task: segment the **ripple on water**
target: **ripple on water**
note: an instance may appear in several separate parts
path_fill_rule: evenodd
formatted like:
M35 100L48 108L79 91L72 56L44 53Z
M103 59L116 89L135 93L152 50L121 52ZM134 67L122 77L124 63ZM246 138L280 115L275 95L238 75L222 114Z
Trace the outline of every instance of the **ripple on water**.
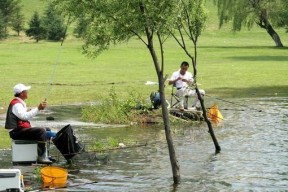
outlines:
M71 185L86 181L98 181L98 183L81 185L70 189L97 191L174 191L182 192L191 191L284 191L288 189L288 141L287 136L288 130L287 126L288 106L288 98L265 98L261 99L235 99L231 101L250 106L246 108L237 106L230 103L219 103L220 108L231 109L221 111L225 119L214 131L222 149L221 153L214 155L214 146L205 124L177 128L174 137L174 143L180 167L181 183L173 190L171 168L165 138L165 134L162 127L139 127L129 129L122 127L114 128L107 126L88 125L80 121L78 116L71 122L70 118L59 117L61 122L70 122L78 134L83 133L93 135L92 139L98 136L105 137L116 136L120 137L129 135L140 142L148 142L147 147L130 148L107 152L99 155L109 155L109 161L94 161L84 156L79 156L75 162L80 171L73 175L74 180L70 180ZM63 116L69 116L69 111L59 110ZM2 161L7 162L9 157L1 155ZM82 137L91 143L91 137ZM45 123L39 119L39 123Z

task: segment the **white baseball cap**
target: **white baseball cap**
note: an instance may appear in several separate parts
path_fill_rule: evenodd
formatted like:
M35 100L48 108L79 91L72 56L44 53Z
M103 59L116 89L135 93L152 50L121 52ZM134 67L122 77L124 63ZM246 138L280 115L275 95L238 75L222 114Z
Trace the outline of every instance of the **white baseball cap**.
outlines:
M16 85L15 85L13 89L14 95L18 94L22 92L30 89L32 87L30 86L25 86L24 84L20 83Z

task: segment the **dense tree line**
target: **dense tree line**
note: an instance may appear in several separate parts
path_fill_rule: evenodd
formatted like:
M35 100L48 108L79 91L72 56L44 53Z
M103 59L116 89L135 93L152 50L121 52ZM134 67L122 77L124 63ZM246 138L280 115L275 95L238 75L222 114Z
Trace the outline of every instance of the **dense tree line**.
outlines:
M279 47L283 46L280 37L276 32L275 27L285 28L288 33L288 0L237 0L233 1L229 0L214 0L218 6L219 23L220 27L225 23L232 21L233 31L239 31L244 27L251 28L255 24L267 31L277 46ZM42 39L53 40L57 41L62 39L64 31L63 17L54 9L52 5L48 5L42 17L36 11L28 23L29 27L28 30L24 28L25 19L22 10L21 0L0 0L0 39L8 38L9 30L15 31L19 35L21 31L25 31L26 35L36 40L37 42ZM81 37L85 32L87 23L85 23L84 13L77 19L74 31L76 37Z
M63 38L65 29L64 24L64 19L62 18L60 13L56 11L52 5L47 6L43 16L41 18L37 11L35 11L32 17L28 23L28 29L24 28L25 21L24 16L22 13L22 9L21 0L0 0L0 40L8 37L10 29L14 31L19 35L21 31L25 31L26 35L36 40L36 42L42 39L57 41L61 40Z

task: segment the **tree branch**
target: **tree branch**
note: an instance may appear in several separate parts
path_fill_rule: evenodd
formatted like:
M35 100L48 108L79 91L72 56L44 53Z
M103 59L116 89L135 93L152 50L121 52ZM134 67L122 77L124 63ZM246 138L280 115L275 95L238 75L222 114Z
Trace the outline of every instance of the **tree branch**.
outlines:
M133 30L129 30L134 34L135 34L147 47L148 45L144 40L138 33Z
M161 57L161 69L160 73L163 73L164 69L164 56L163 43L161 39L161 36L159 32L157 32L157 35L160 47Z

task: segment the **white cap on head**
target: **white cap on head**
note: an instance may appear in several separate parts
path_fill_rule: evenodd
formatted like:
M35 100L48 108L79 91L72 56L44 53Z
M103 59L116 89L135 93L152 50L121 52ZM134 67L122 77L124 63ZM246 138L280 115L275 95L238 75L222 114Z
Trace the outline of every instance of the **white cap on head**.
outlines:
M14 95L18 94L22 92L30 89L32 87L30 86L25 86L24 84L20 83L16 85L15 85L13 89Z

